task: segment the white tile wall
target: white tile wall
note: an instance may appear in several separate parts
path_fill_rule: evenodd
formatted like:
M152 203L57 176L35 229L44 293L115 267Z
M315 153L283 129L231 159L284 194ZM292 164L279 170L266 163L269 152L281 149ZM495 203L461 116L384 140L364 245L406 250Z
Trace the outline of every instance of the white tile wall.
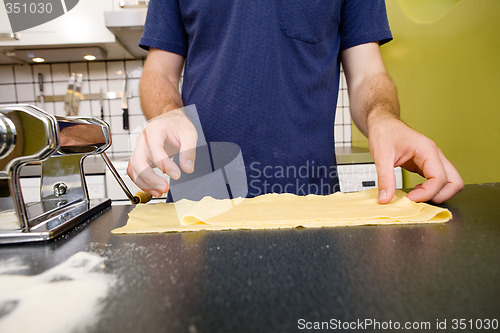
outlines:
M106 63L104 62L91 62L93 63L89 63L89 78L91 81L98 80L106 80Z
M50 71L48 75L44 74L43 75L43 80L44 84L43 85L44 95L50 96L55 94L54 91L54 85L59 83L49 83L53 81L50 80L51 76ZM35 86L35 92L37 96L41 94L40 93L38 81L38 77L36 77ZM65 83L61 83L64 87L63 92L64 94L67 87L67 82Z
M129 60L125 62L125 66L127 75L131 75L133 71L137 69L138 68L142 69L142 61L140 60Z
M0 103L15 103L17 100L15 84L2 84L0 90Z
M30 83L21 83L16 85L16 88L17 100L22 103L28 103L35 100L34 84Z
M13 67L11 66L0 66L0 84L12 84L15 80L14 81L14 76Z
M57 115L62 116L66 115L66 113L64 109L64 102L55 102L53 103L54 107L54 114ZM47 104L49 104L48 102Z
M137 94L136 97L133 97L129 98L128 104L129 106L131 116L132 115L142 115L142 113L140 103L140 99ZM132 125L131 128L133 128Z
M105 80L91 80L90 89L90 93L96 94L94 93L100 93L101 88L103 92L109 91L108 90L107 81Z
M107 62L107 78L110 79L121 79L125 78L125 70L124 66L125 66L123 61L109 61L111 62Z
M37 78L38 73L41 73L43 76L44 81L49 81L47 82L53 81L52 76L51 69L51 65L49 64L35 64L37 65L33 65L33 73L35 73L36 77L35 75L36 80Z
M87 67L87 63L83 63L79 62L81 63L70 63L70 72L73 73L82 73L84 78L88 80L88 74Z
M124 86L124 78L120 78L122 79L118 79L108 80L107 83L107 89L109 89L104 91L122 91Z
M86 101L81 101L79 105L79 110L78 115L82 116L86 116L91 117L92 115L91 105L91 101L85 100Z
M127 86L128 84L128 90L132 97L137 97L139 96L139 86L140 78L131 78L133 79L128 79Z
M40 94L38 83L38 72L43 74L45 96L66 94L68 78L72 72L83 73L82 94L98 94L101 87L103 92L123 90L125 75L129 76L128 87L131 96L128 100L130 119L130 130L123 130L121 100L104 100L104 120L110 125L112 137L112 145L108 151L108 155L113 158L127 158L135 145L135 138L145 125L145 119L140 108L139 89L139 75L143 65L143 60L91 62L24 65L0 65L0 103L26 103L35 104L52 114L65 115L64 102L37 102L37 98ZM335 146L351 146L351 122L346 82L342 71L335 121ZM92 116L100 118L100 110L99 99L81 101L79 108L79 114L83 116Z
M29 83L33 82L32 69L33 68L29 65L17 65L19 66L14 66L14 71L15 79L16 83Z
M67 82L69 78L70 74L69 65L70 64L64 63L60 64L51 64L52 81L56 82L58 81Z
M82 94L98 94L101 87L103 92L114 91L118 92L123 90L125 74L134 72L137 68L142 69L143 61L139 60L132 61L116 61L85 63L87 62L26 65L0 65L0 103L23 103L34 104L52 114L59 115L65 115L64 102L38 102L37 98L40 94L38 82L38 73L43 73L44 91L45 96L65 95L67 89L70 73L83 73ZM104 100L104 120L110 125L113 144L108 151L111 158L127 158L131 152L131 146L130 131L123 130L121 100ZM139 127L146 122L140 107L140 103L138 95L138 85L139 77L130 79L129 86L134 97L129 98L130 126ZM81 101L79 105L79 116L92 116L100 118L100 108L99 99Z
M66 94L68 86L68 85L67 81L63 82L54 82L52 83L53 89L53 93L56 95L62 95ZM44 84L44 89L45 91L45 86L48 84ZM45 82L45 79L44 80Z

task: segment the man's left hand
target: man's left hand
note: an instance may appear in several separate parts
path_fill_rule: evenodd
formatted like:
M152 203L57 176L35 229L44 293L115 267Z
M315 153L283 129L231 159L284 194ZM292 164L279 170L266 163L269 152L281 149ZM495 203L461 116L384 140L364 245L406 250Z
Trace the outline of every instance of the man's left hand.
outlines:
M377 120L375 124L370 127L369 142L370 150L375 162L378 176L379 198L379 203L388 203L394 195L396 186L394 167L400 166L409 171L417 173L424 177L426 181L416 186L408 195L409 199L418 202L431 201L435 203L441 203L447 200L463 189L464 183L458 172L433 141L422 134L410 128L399 119L390 116Z

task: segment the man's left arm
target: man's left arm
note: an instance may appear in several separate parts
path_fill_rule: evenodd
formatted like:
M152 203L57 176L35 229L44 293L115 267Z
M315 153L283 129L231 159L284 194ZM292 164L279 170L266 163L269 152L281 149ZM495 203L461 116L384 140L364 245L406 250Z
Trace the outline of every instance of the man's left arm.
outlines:
M396 186L394 167L401 166L410 171L415 172L426 178L426 181L418 185L408 194L408 198L414 201L432 201L436 203L444 202L460 191L463 187L463 181L454 166L449 162L441 151L432 140L412 129L402 122L399 117L399 105L395 87L385 68L378 43L368 43L355 46L342 51L342 63L348 87L351 113L353 120L360 130L368 137L370 151L375 162L378 176L379 198L379 203L388 203L394 195Z

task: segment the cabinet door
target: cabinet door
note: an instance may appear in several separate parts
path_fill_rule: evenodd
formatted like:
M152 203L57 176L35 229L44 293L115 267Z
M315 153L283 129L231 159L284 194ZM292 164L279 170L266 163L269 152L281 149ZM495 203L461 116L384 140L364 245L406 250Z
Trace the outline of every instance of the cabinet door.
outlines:
M106 28L104 20L104 11L112 10L113 6L112 0L80 0L76 6L65 14L53 20L38 26L19 32L20 40L6 41L0 41L0 46L33 46L56 45L69 45L95 43L113 43L115 39L114 35ZM12 32L7 19L6 11L2 7L0 21L0 33L7 29L5 32Z
M341 192L351 192L360 191L372 188L378 187L378 182L375 164L372 163L368 164L354 164L338 165L338 173ZM396 188L400 190L403 186L402 179L402 172L401 167L394 168L396 180Z
M12 31L8 17L7 13L3 4L3 1L0 5L0 34L8 34L12 33Z
M20 181L23 196L25 203L32 202L40 202L40 189L41 177L30 177L28 178L21 178ZM89 197L90 199L101 198L105 198L106 196L105 175L85 175Z

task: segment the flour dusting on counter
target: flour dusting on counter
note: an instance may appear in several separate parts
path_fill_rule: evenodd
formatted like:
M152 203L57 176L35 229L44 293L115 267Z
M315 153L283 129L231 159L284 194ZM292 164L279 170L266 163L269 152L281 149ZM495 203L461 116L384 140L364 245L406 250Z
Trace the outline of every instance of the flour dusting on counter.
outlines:
M29 332L33 331L42 332L63 332L82 331L86 327L95 324L99 318L103 305L103 301L107 295L109 290L116 280L115 276L103 272L105 258L86 252L78 252L62 263L38 275L32 276L0 274L0 332Z
M0 277L2 273L3 274L10 274L15 273L21 271L27 270L29 267L19 261L19 259L15 258L11 258L4 260L0 260ZM0 319L1 317L1 313L3 312L0 312ZM1 286L0 286L1 289L3 287Z

